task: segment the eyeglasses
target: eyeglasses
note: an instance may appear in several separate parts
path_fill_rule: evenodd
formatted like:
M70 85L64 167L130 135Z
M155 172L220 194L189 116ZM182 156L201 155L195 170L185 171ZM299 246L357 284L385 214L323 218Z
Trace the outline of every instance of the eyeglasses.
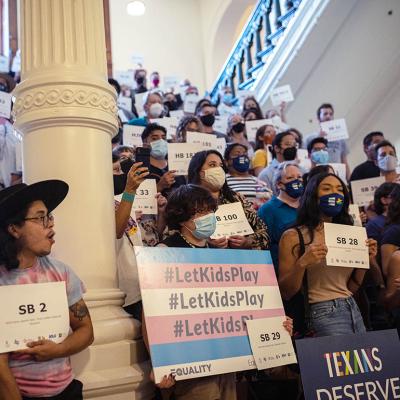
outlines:
M30 221L28 220L37 221L41 221L42 224L44 228L48 228L49 224L49 223L54 221L54 216L50 213L48 214L43 216L37 217L25 218L24 221Z

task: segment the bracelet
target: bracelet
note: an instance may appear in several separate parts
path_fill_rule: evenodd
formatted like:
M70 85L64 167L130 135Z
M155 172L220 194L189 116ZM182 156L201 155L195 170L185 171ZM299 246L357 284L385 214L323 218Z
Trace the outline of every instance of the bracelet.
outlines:
M123 192L122 199L123 201L127 201L128 202L133 203L135 196L136 195L131 193L125 192Z

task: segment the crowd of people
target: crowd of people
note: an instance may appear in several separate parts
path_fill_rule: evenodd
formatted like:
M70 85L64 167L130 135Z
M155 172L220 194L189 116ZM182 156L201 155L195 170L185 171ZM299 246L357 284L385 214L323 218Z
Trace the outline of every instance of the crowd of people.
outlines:
M366 134L362 144L367 160L352 170L348 161L349 149L346 140L329 140L329 136L318 126L315 133L304 136L287 119L285 102L277 109L263 110L254 95L237 100L229 86L221 87L217 101L207 96L200 98L198 89L185 79L179 87L160 89L161 77L156 71L150 75L151 84L147 86L147 71L141 68L134 72L135 88L121 85L114 79L108 79L120 98L129 98L118 110L119 132L112 138L112 166L114 182L118 278L120 289L126 294L124 310L142 323L144 342L149 347L133 245L203 249L269 250L288 318L284 326L294 338L342 335L396 327L400 332L400 185L396 149L379 130ZM83 284L70 268L49 257L54 236L52 210L67 196L68 184L56 180L27 185L19 182L20 172L12 168L10 121L2 121L3 139L0 143L1 183L4 189L0 191L0 285L66 280L72 333L60 346L46 340L31 343L26 351L0 354L0 397L11 400L36 398L79 399L82 391L80 383L73 379L68 357L88 346L94 338L89 313L82 299ZM358 218L367 229L370 269L327 266L324 222L352 226ZM236 388L243 379L250 382L261 376L241 374L227 374L176 382L172 375L156 384L158 398L228 400L238 398ZM188 134L202 133L223 141L223 148L199 149L189 160L187 174L178 174L168 166L169 143L187 143ZM253 234L212 238L217 223L215 214L219 205L240 203ZM370 202L359 207L359 215L353 216L348 208L353 203L352 182L382 176L382 184L376 189ZM155 179L157 212L135 211L133 206L140 187L148 179ZM319 123L334 120L334 106L325 102L315 110ZM126 126L141 127L141 146L123 142ZM173 134L158 119L178 117L178 123ZM252 138L245 122L263 120ZM299 379L298 369L293 368L287 380ZM334 167L342 163L344 173L340 177ZM225 130L215 128L220 120L226 120ZM263 374L273 383L274 371Z

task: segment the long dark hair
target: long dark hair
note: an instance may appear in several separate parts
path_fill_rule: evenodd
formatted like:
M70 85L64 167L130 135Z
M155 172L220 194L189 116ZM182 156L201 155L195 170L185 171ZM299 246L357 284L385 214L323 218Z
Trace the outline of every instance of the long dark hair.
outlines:
M314 238L314 231L322 221L323 214L320 209L319 204L318 190L319 186L324 179L330 176L334 176L338 180L339 180L343 188L344 204L340 213L332 219L332 223L348 225L353 225L353 219L349 213L350 196L345 183L336 175L332 173L323 172L312 177L307 184L305 191L300 201L295 227L304 227L307 229L310 236L310 244Z
M200 177L200 171L204 164L207 158L210 154L214 154L218 156L221 160L223 166L222 167L227 174L227 170L222 155L218 151L214 150L206 150L195 153L190 162L188 169L188 183L203 186ZM222 196L230 202L234 202L238 200L235 197L235 193L231 190L225 181L224 185L222 186L221 191Z
M396 185L393 189L390 194L391 202L388 208L388 212L386 220L386 225L395 224L399 224L400 222L400 185Z
M7 219L1 224L0 229L0 265L4 265L7 270L15 269L19 267L19 261L17 256L21 249L19 241L8 232L8 225L15 225L20 226L24 224L24 221L27 215L28 210L28 206L23 209L16 215Z

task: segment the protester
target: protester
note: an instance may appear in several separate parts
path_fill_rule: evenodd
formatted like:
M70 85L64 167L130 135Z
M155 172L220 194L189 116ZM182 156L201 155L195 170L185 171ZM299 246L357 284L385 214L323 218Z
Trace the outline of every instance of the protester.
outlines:
M249 142L247 138L245 125L244 120L240 114L232 114L228 119L228 128L227 132L228 140L233 143L237 143L246 146L248 153L248 157L252 158L254 154L254 151L252 146Z
M321 173L330 173L335 174L335 172L333 168L329 165L325 164L326 165L319 165L312 168L309 172L304 174L303 177L303 184L305 188L307 184L310 179L314 176Z
M255 98L254 96L249 96L244 100L243 105L243 115L245 118L245 113L251 110L255 115L257 117L253 119L263 119L263 113L259 104Z
M265 182L270 189L277 195L276 189L273 185L273 177L278 167L279 163L286 161L292 161L296 159L297 151L297 144L294 135L289 131L283 131L285 132L278 133L275 137L272 144L273 152L272 151L273 158L269 165L261 171L258 178Z
M265 249L269 248L269 239L267 230L264 224L259 218L252 208L250 203L246 201L238 194L232 191L228 186L226 180L226 172L223 159L220 153L214 150L200 151L193 156L190 162L188 172L188 182L194 184L199 185L209 190L218 203L217 205L241 202L247 219L255 234L244 236L236 235L228 238L210 239L209 242L212 247L224 248Z
M128 121L132 119L137 118L138 116L136 109L132 101L132 105L129 110L125 108L118 106L118 113L120 117L124 119L124 121ZM117 93L117 97L119 97L121 93L121 87L119 83L119 82L112 78L108 78L108 83L112 86L113 86Z
M267 119L271 119L275 117L279 117L280 118L282 122L286 123L287 122L286 117L286 110L287 104L286 102L282 102L279 106L279 111L274 108L267 110L265 114L265 118Z
M256 210L264 203L271 198L272 193L267 187L265 183L259 180L249 173L250 163L247 146L237 143L232 143L227 145L224 156L225 162L229 172L226 177L226 181L230 189L239 194L246 200L252 203L254 209Z
M130 146L124 145L119 145L113 149L113 154L114 154L122 161L126 159L130 159L133 160L134 156L134 148Z
M143 98L143 108L146 115L144 117L134 118L128 122L129 125L142 126L146 126L150 123L149 119L160 118L164 116L165 112L163 101L163 97L161 93L157 91L148 91Z
M392 314L394 321L393 325L397 330L400 335L400 250L396 250L391 256L389 260L388 268L387 283L387 289L385 295L385 303L388 309L392 311Z
M182 118L179 123L177 128L175 140L174 141L178 143L185 143L187 139L186 133L189 131L194 132L203 132L204 128L201 122L197 117L188 115Z
M375 150L376 158L377 165L380 170L380 175L385 177L385 182L399 182L399 175L397 172L398 160L395 147L387 140L383 140L375 146Z
M376 163L376 153L375 149L376 145L384 140L384 136L382 132L374 131L369 133L364 137L363 142L363 150L367 157L367 161L366 161L355 167L350 177L350 181L366 179L380 176L380 170Z
M275 127L271 125L264 125L257 129L256 136L255 151L254 155L252 159L252 166L255 176L258 176L264 168L268 166L268 161L272 158L272 154L270 150L272 147L273 140L275 139L276 133Z
M219 137L226 137L223 133L215 131L213 128L215 122L216 108L209 102L203 102L202 104L198 105L196 115L200 120L203 125L202 133L213 134Z
M245 121L258 120L264 119L263 118L261 114L260 116L257 110L252 108L250 109L244 110L242 113L242 115Z
M329 153L327 149L328 147L328 141L323 137L318 137L311 140L308 144L307 148L310 160L311 160L311 169L318 165L323 165L329 163Z
M363 281L365 270L326 265L327 248L324 237L324 222L347 225L352 225L353 221L348 212L350 200L349 194L345 184L336 175L328 173L322 173L313 177L308 183L298 209L298 215L295 228L287 230L282 236L279 246L279 284L282 296L285 300L289 300L301 290L303 279L306 272L306 282L305 297L310 309L309 315L311 327L317 336L324 336L357 333L365 332L365 327L359 310L353 296L361 285ZM376 249L376 241L368 239L370 263L375 263Z
M21 184L0 191L0 286L35 284L53 282L65 282L71 332L65 340L57 344L49 339L40 339L27 344L26 349L0 355L0 398L9 400L26 399L38 398L76 400L82 399L82 383L74 379L69 357L83 350L93 342L93 329L88 309L82 297L85 290L83 284L71 268L59 261L49 257L54 241L54 218L51 212L61 203L68 193L68 186L65 182L57 180L49 180L35 183L31 185Z
M140 94L148 91L146 84L146 77L147 73L145 69L140 68L140 69L135 70L134 77L134 79L136 83L136 88L134 89L134 93Z
M281 237L285 230L289 228L296 220L297 216L297 211L300 202L300 198L304 191L302 173L297 163L292 161L280 163L275 173L273 181L278 195L274 195L271 200L262 206L258 211L259 216L267 226L270 237L270 248L272 260L277 274L279 274L279 261L278 257L279 249L279 242Z
M151 90L158 89L160 84L160 76L158 72L155 71L151 73L150 78L151 86Z

